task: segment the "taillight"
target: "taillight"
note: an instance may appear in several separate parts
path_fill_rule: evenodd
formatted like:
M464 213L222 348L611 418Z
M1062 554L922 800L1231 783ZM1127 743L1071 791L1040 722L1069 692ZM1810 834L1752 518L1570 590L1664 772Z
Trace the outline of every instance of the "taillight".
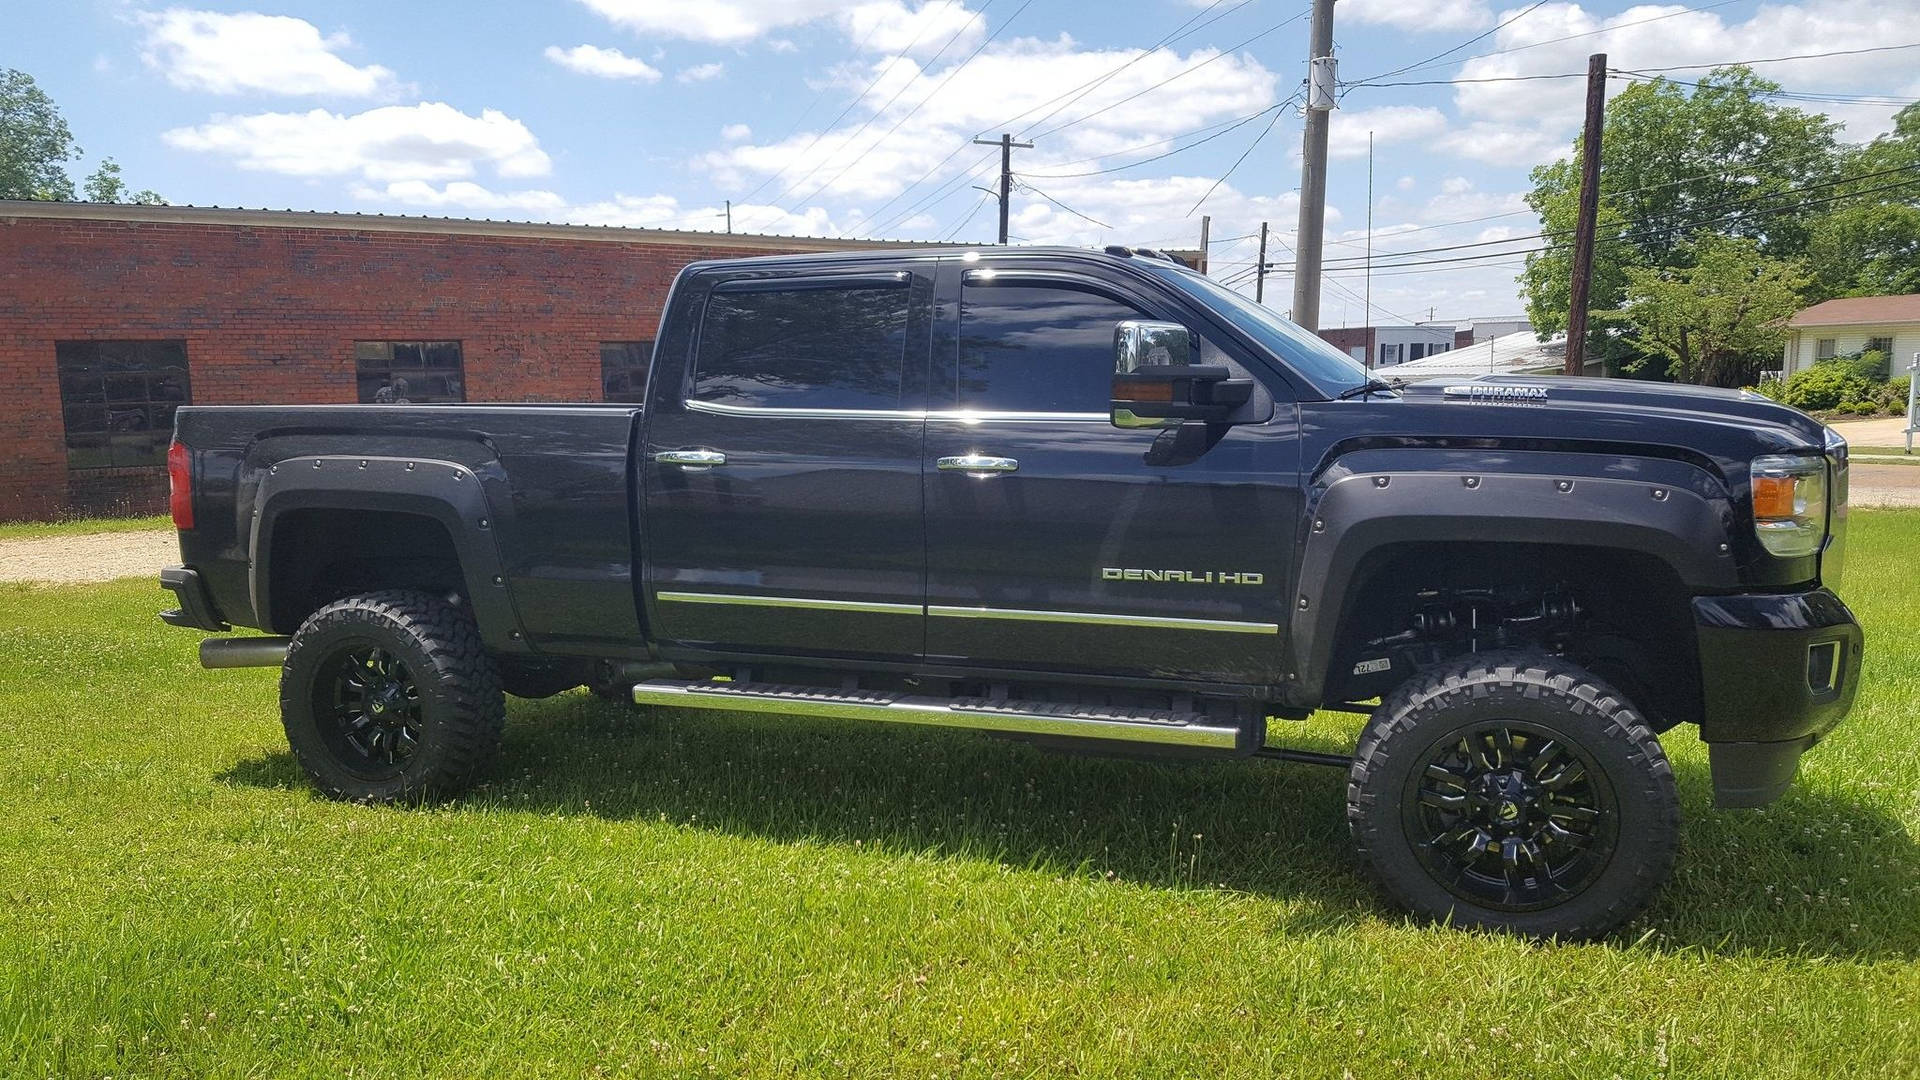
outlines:
M167 457L167 463L170 488L169 508L174 527L179 530L190 530L194 528L194 519L191 484L191 465L187 447L176 439L170 445Z

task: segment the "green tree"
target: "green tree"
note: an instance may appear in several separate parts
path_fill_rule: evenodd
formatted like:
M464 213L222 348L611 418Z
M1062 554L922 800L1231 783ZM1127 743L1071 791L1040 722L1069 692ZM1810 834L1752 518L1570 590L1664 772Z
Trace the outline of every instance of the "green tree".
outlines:
M72 200L75 189L63 165L81 153L56 105L28 74L10 69L0 69L0 199Z
M1812 217L1797 190L1833 179L1840 166L1835 123L1823 116L1775 103L1771 93L1780 87L1739 66L1716 69L1691 88L1663 79L1633 84L1610 101L1604 128L1599 220L1590 302L1593 314L1624 310L1630 270L1683 270L1691 266L1699 235L1725 235L1752 240L1759 250L1775 257L1796 257L1806 249ZM1528 203L1541 217L1549 248L1530 256L1519 280L1534 327L1543 334L1564 331L1568 317L1571 243L1577 216L1579 143L1576 138L1573 157L1535 168ZM1630 368L1657 374L1661 365L1635 363L1633 326L1610 327L1604 318L1592 318L1596 336L1623 329L1626 337L1590 343L1605 351L1624 352Z
M1677 269L1634 266L1625 268L1625 303L1615 314L1632 327L1642 348L1666 361L1671 376L1683 381L1726 387L1752 386L1764 362L1780 353L1785 338L1784 319L1800 308L1810 279L1798 261L1770 258L1753 238L1702 235L1687 256L1691 266Z
M13 69L0 69L0 199L72 201L75 197L74 184L64 165L83 156L58 108L31 76ZM121 174L121 167L111 158L105 158L84 183L87 201L164 204L164 199L152 190L129 192Z
M1824 209L1811 223L1805 258L1815 279L1814 298L1920 292L1920 188L1913 184L1920 176L1920 103L1896 113L1894 131L1845 153L1843 175L1859 178L1837 188L1834 193L1851 196Z
M121 167L110 157L103 160L94 173L87 178L85 190L86 201L104 203L128 203L144 205L165 205L165 200L155 192L148 190L129 192L121 176Z

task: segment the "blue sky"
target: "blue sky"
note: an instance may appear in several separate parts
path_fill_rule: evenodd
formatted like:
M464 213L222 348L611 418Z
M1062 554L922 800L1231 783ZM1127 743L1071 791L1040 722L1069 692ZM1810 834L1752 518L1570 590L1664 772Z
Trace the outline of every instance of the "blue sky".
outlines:
M59 103L87 156L75 176L111 154L134 187L152 187L176 203L720 229L723 200L732 198L737 231L991 241L994 208L973 185L992 183L998 153L969 139L1012 129L1038 146L1017 152L1012 234L1028 242L1194 245L1202 213L1213 215L1215 276L1239 278L1251 267L1260 220L1273 223L1272 257L1285 263L1297 212L1301 118L1292 100L1305 72L1307 0L551 0L506 5L297 0L168 4L122 0L0 1L0 64L30 72ZM1335 30L1344 96L1332 122L1327 258L1350 261L1365 250L1368 131L1373 132L1375 253L1526 236L1539 228L1520 200L1530 167L1567 152L1582 109L1579 79L1457 82L1582 71L1591 51L1633 70L1920 42L1920 3L1879 0L1697 0L1689 5L1468 0L1340 0ZM1461 320L1516 312L1515 258L1373 276L1374 321ZM1913 99L1920 94L1920 51L1761 66L1792 90ZM1364 324L1363 276L1343 262L1324 291L1322 325ZM1887 130L1893 105L1825 105L1856 140ZM1268 299L1285 308L1292 282L1283 271L1268 280ZM1438 85L1354 85L1416 63L1420 68L1385 80Z

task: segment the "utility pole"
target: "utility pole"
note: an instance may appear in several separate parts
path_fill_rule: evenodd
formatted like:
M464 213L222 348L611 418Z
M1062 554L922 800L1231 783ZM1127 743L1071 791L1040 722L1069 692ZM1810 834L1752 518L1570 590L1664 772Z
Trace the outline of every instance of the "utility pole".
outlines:
M1575 376L1584 374L1584 351L1599 193L1607 66L1606 53L1590 55L1589 61L1585 127L1582 140L1581 182L1571 275L1570 304L1564 375Z
M1371 326L1371 253L1374 202L1373 189L1373 177L1374 163L1373 152L1374 132L1368 131L1368 202L1366 224L1366 232L1365 317L1365 325Z
M1309 332L1318 330L1330 111L1335 107L1335 63L1332 53L1334 0L1314 0L1311 24L1308 89L1303 139L1303 161L1295 260L1293 320Z
M725 200L725 208L724 215L726 223L726 231L729 236L732 232L731 203L731 199Z
M1011 181L1011 151L1015 148L1032 148L1034 144L1029 142L1014 142L1011 133L1004 133L998 140L973 139L973 143L981 145L997 145L1001 147L1001 172L998 196L999 200L999 217L998 244L1005 245L1009 241L1009 216Z
M1209 269L1210 227L1211 215L1203 215L1201 225L1199 263L1198 270L1203 276L1207 276Z
M1259 239L1259 247L1256 276L1256 303L1264 303L1264 284L1267 271L1267 247L1269 226L1267 222L1263 221L1260 228Z

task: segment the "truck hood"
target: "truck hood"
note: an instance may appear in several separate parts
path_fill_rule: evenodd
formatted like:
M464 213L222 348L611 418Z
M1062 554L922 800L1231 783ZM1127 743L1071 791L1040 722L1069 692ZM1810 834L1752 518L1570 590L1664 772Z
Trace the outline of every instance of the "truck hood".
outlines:
M1490 434L1524 435L1558 440L1671 445L1735 460L1765 453L1822 451L1826 427L1809 415L1751 392L1621 379L1570 377L1483 376L1474 378L1441 378L1407 385L1399 395L1412 412L1430 416L1470 410Z

